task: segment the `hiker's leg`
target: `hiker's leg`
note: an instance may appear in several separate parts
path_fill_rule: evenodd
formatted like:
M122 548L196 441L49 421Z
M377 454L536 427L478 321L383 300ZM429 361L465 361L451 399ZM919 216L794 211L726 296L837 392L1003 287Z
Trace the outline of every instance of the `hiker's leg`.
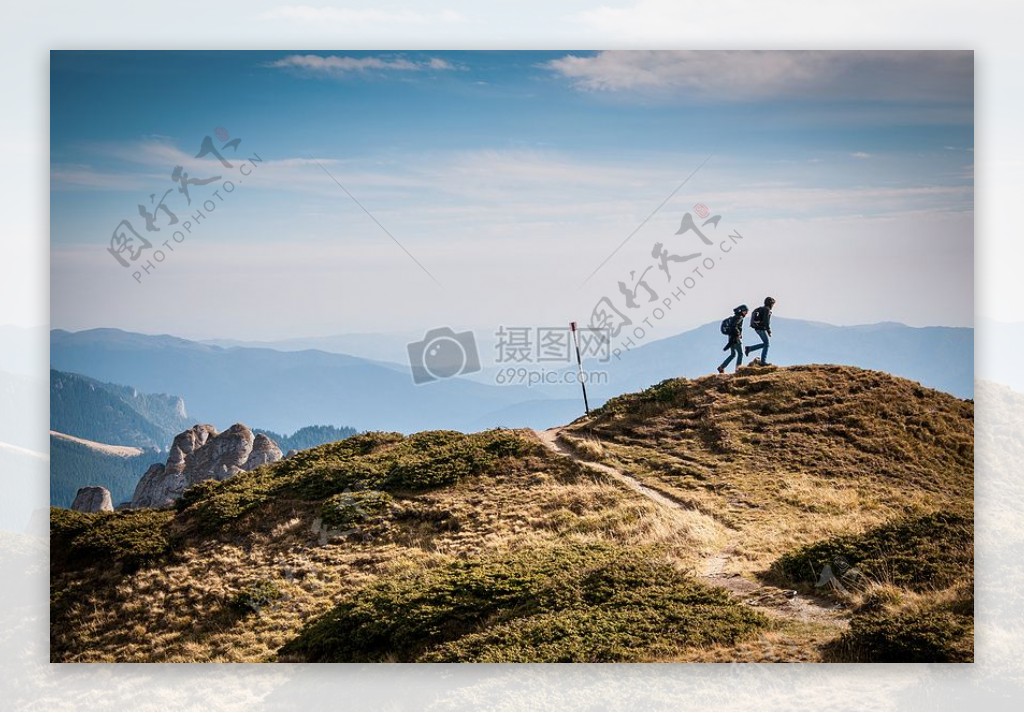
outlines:
M762 363L767 363L767 356L770 344L770 338L766 330L757 330L757 332L760 337L763 344L762 352L760 358Z
M745 348L744 351L745 355L749 357L750 353L756 351L763 349L766 345L764 336L765 332L761 330L755 329L754 331L759 335L763 342L757 344L751 345Z
M732 361L736 353L737 349L735 344L730 344L729 347L730 347L728 356L722 363L719 368L722 369L726 368Z

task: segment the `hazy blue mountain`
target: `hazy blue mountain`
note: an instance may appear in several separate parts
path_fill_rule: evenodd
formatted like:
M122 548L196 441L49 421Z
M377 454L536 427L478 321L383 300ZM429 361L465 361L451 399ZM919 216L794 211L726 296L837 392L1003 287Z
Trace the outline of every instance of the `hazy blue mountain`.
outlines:
M225 348L164 335L150 336L109 329L97 329L74 333L54 329L51 335L51 366L56 369L84 374L96 379L131 384L141 391L171 393L183 396L191 411L219 427L237 422L253 424L279 432L291 432L313 423L355 424L362 430L386 429L407 432L438 428L469 429L483 417L519 402L535 400L536 393L524 387L492 386L454 378L416 386L407 369L385 366L360 358L314 350L284 352L262 348ZM530 423L502 421L498 415L489 426L551 426L556 422L543 419Z
M920 382L925 385L964 398L973 397L974 370L973 329L941 327L916 328L896 323L883 323L859 326L842 326L776 317L772 319L773 338L768 360L779 365L819 363L843 364L884 371ZM695 377L713 372L724 356L725 337L720 334L717 322L672 337L643 344L603 364L593 360L586 365L588 369L609 371L608 386L596 384L588 387L594 404L621 393L639 390L673 376ZM745 325L744 345L760 342L756 334Z
M314 350L286 352L263 348L223 347L166 336L147 336L107 328L75 333L56 330L51 335L51 361L54 368L86 374L99 380L129 383L141 391L180 394L203 421L222 427L239 421L286 434L313 423L352 424L363 430L381 429L408 432L436 428L471 430L495 426L546 427L571 420L582 413L579 385L573 383L542 387L498 386L457 378L417 386L399 364L382 364L357 357ZM968 328L914 328L894 323L859 326L840 326L774 317L771 361L779 364L820 363L845 364L886 371L965 398L973 394L973 330ZM605 363L588 359L586 369L608 371L608 382L588 385L591 408L599 405L612 396L641 389L672 376L694 377L712 372L724 356L716 322L669 338L647 343ZM748 345L757 338L747 330Z
M421 338L423 334L407 333L354 333L327 336L291 338L278 340L252 341L225 339L200 340L204 344L225 347L267 348L279 351L293 351L316 350L353 356L377 362L383 365L405 369L406 349L407 344Z
M50 370L50 426L51 430L101 443L167 450L176 434L184 430L190 425L183 400L177 396L143 393L132 387L106 383L78 374Z

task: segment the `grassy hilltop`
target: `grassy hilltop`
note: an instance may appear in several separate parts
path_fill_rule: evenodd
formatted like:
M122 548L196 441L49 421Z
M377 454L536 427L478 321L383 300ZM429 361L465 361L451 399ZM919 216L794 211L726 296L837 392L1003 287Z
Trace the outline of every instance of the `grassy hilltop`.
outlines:
M174 510L85 514L54 508L51 519L51 658L56 661L421 661L968 660L972 657L973 404L889 375L846 367L749 368L729 377L669 380L638 394L625 395L553 435L555 449L531 431L368 433L318 447L223 482L207 481L187 491ZM826 565L835 576L817 587Z

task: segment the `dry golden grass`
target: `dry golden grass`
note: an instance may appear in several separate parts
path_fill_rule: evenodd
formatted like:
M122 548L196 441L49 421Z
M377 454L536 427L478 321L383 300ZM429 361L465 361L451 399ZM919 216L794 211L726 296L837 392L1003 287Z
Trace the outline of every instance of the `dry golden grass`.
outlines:
M53 571L52 657L61 661L221 661L252 662L277 660L277 649L295 636L304 624L326 612L343 597L384 576L396 576L487 553L535 548L567 541L662 545L680 562L693 567L702 548L674 523L676 515L600 476L580 469L563 457L549 455L538 443L532 456L509 462L496 472L467 478L450 487L394 496L398 509L384 529L322 543L314 526L318 513L316 503L270 502L219 536L189 538L168 560L127 574L105 562L81 569L67 568ZM229 606L233 596L254 583L273 582L281 596L255 613L240 613Z
M143 518L132 536L146 556L130 562L98 555L112 536L77 557L71 543L94 519L61 515L51 574L51 659L58 661L275 661L279 649L339 605L379 584L399 587L459 562L484 563L503 553L540 552L558 546L634 547L692 579L721 584L739 604L768 615L772 625L726 643L653 648L652 659L680 661L804 661L865 659L864 641L884 641L890 621L917 636L939 638L952 657L966 657L969 568L948 585L911 590L887 580L883 565L866 585L841 596L847 613L814 612L809 597L787 605L781 590L764 584L774 562L814 543L870 532L879 526L920 513L973 512L973 404L887 375L845 367L742 370L737 376L671 381L616 400L561 431L560 440L580 459L612 468L585 467L544 447L531 432L470 436L440 432L404 439L394 434L370 434L334 444L195 492L178 513ZM324 501L347 491L391 493L382 511L350 530L324 528ZM613 626L612 620L560 618L561 626ZM921 626L935 616L949 625L937 632ZM857 636L843 634L851 613ZM630 478L657 492L640 493ZM645 658L620 652L614 660ZM490 437L499 447L480 451ZM167 541L169 553L154 556Z
M729 528L736 555L748 561L747 571L766 568L778 556L794 548L836 534L857 533L902 515L948 508L970 510L973 500L973 404L886 374L847 367L810 367L747 369L734 376L668 381L647 391L614 399L589 419L565 428L561 436L576 449L590 449L600 460L702 512ZM600 451L588 444L600 441Z

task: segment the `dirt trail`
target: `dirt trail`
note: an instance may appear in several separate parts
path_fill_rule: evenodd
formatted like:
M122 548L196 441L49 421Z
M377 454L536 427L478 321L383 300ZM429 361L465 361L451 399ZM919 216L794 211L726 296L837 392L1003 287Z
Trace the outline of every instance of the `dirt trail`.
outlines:
M848 625L846 612L828 600L758 583L740 574L730 571L730 564L735 556L734 546L730 545L704 558L697 576L712 586L722 587L746 604L776 617L801 623L814 623L841 629ZM609 475L631 489L664 507L690 510L687 506L665 493L643 484L638 480L608 465L586 459L559 440L560 426L543 431L534 431L539 439L552 451L573 459L583 466Z
M636 492L666 507L682 507L679 503L663 493L642 484L637 480L610 466L598 462L584 460L576 453L569 448L558 439L561 428L553 428L545 431L535 431L536 434L545 445L556 452L569 457L587 467L604 473L618 480Z

